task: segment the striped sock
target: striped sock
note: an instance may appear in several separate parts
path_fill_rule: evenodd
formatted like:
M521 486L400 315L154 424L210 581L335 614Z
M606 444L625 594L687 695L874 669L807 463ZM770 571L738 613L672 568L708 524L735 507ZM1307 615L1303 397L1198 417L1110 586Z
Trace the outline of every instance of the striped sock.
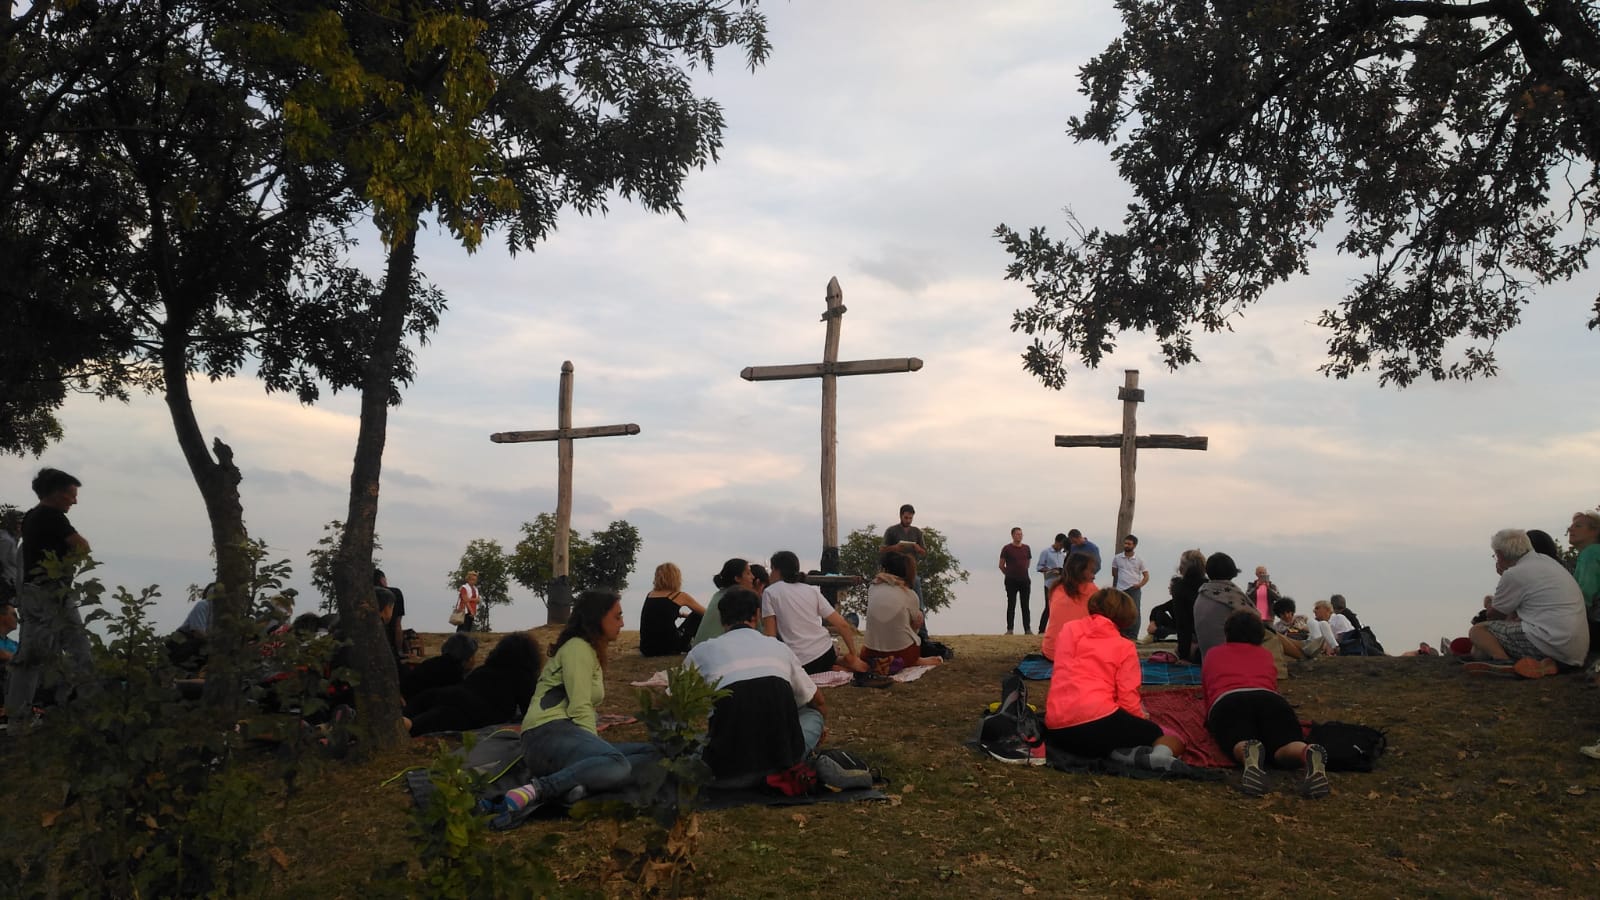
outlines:
M534 785L531 783L508 791L505 795L505 800L508 808L512 811L518 811L536 800L537 793Z

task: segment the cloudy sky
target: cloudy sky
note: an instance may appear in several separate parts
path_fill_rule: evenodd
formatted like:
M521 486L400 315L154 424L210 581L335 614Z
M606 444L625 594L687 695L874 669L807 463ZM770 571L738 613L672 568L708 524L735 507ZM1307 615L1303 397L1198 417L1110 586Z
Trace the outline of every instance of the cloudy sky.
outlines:
M575 425L639 423L641 435L578 442L574 526L585 533L624 517L642 531L639 572L626 600L631 624L655 564L674 560L703 600L723 559L794 549L808 567L820 556L818 382L744 383L742 367L820 360L824 287L836 275L845 292L841 358L920 356L922 372L840 379L838 491L842 530L890 524L904 501L943 533L971 576L953 608L932 618L935 633L993 633L1005 627L997 551L1018 524L1036 551L1072 526L1109 547L1119 498L1116 451L1053 448L1054 434L1118 431L1123 369L1142 370L1141 431L1210 436L1209 452L1148 451L1141 456L1136 524L1157 597L1183 548L1229 551L1244 568L1267 564L1283 590L1303 603L1340 591L1393 651L1465 632L1466 619L1495 582L1487 537L1501 527L1541 527L1560 537L1572 512L1600 500L1588 470L1600 422L1578 399L1596 386L1587 317L1594 281L1542 291L1517 330L1497 347L1504 373L1496 380L1379 390L1373 377L1337 383L1317 374L1326 338L1311 322L1343 293L1359 264L1328 254L1314 259L1311 275L1274 291L1229 333L1198 338L1202 363L1171 374L1142 337L1128 337L1099 371L1075 370L1065 391L1048 391L1022 371L1010 313L1029 299L1023 286L1001 280L1007 259L989 233L997 224L1062 226L1067 205L1087 224L1115 225L1128 197L1101 145L1076 146L1063 134L1066 117L1082 109L1076 70L1118 30L1112 3L806 2L771 6L772 61L753 75L731 59L702 85L725 105L728 127L721 163L688 181L685 222L617 205L607 218L569 218L539 251L511 259L493 244L472 257L433 234L423 241L422 266L451 299L440 332L419 353L419 378L391 419L379 523L384 567L407 594L412 626L441 630L453 596L445 577L473 537L515 544L519 524L555 507L556 448L551 444L492 445L490 432L554 427L560 363L576 365ZM94 545L107 583L162 586L159 623L177 626L187 584L208 581L208 533L203 508L156 397L124 405L75 400L65 409L66 440L38 460L0 460L0 498L25 505L30 474L42 463L68 469L86 483L72 520ZM300 568L327 520L343 517L357 419L351 396L307 408L242 381L195 385L201 426L233 445L241 465L247 526ZM513 606L495 614L500 629L544 622L538 599L516 587Z

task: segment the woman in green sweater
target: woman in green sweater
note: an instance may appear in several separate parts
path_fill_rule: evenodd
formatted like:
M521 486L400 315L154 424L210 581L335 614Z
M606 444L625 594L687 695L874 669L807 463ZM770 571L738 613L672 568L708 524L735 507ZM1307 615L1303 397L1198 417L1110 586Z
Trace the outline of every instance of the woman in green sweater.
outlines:
M612 744L597 735L597 708L604 699L604 672L608 648L624 625L620 596L608 591L584 591L576 600L569 620L553 646L522 724L521 741L526 764L534 780L505 794L505 809L512 814L553 799L572 804L586 795L622 787L631 780L633 768L659 758L653 746L647 743Z

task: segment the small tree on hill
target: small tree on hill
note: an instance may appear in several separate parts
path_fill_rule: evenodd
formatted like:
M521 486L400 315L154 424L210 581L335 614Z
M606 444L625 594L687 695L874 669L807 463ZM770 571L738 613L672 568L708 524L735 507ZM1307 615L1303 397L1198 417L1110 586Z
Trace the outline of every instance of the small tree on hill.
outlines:
M634 571L641 542L637 529L625 520L617 520L602 530L592 532L586 540L575 529L569 532L569 584L573 593L590 588L610 588L620 593L628 588L628 576ZM537 595L548 606L550 584L553 578L552 555L555 532L555 516L549 513L540 513L533 522L522 523L523 535L510 559L510 574L517 582Z
M332 566L344 528L341 520L332 520L323 527L324 534L318 541L316 546L307 552L309 576L313 587L319 594L319 611L326 615L338 612L332 573ZM381 549L381 541L374 534L374 551ZM381 562L375 554L373 561L374 568L381 568Z
M949 607L954 601L954 583L969 581L969 572L961 568L958 560L950 553L945 537L936 528L921 526L926 555L918 558L918 574L922 583L923 604L931 612ZM849 533L841 549L841 571L846 574L859 574L871 578L879 569L878 562L881 555L883 531L873 524ZM867 584L841 592L838 606L841 612L865 613Z
M455 570L449 574L449 589L453 594L466 579L466 572L478 572L479 605L474 620L474 628L479 631L491 631L491 613L494 606L511 603L508 580L510 561L499 542L491 539L473 539L466 547Z

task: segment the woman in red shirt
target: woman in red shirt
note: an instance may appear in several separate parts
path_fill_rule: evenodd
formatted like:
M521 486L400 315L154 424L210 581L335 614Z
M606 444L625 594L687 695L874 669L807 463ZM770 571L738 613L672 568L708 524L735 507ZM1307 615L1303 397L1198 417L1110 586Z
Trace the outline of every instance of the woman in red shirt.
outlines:
M1088 615L1062 627L1045 711L1046 742L1067 753L1088 758L1109 757L1115 761L1161 770L1170 768L1184 749L1182 740L1166 733L1146 716L1139 691L1142 675L1135 643L1122 634L1138 621L1139 613L1130 596L1108 587L1093 594L1087 603Z
M1319 745L1305 743L1298 718L1289 704L1277 691L1277 673L1272 654L1261 645L1266 635L1263 623L1254 608L1234 613L1224 623L1225 642L1204 655L1202 666L1202 683L1208 711L1207 727L1222 749L1244 766L1241 790L1249 796L1262 796L1269 788L1263 762L1269 759L1284 768L1304 765L1301 794L1312 799L1329 795L1330 785L1326 772L1326 750Z

